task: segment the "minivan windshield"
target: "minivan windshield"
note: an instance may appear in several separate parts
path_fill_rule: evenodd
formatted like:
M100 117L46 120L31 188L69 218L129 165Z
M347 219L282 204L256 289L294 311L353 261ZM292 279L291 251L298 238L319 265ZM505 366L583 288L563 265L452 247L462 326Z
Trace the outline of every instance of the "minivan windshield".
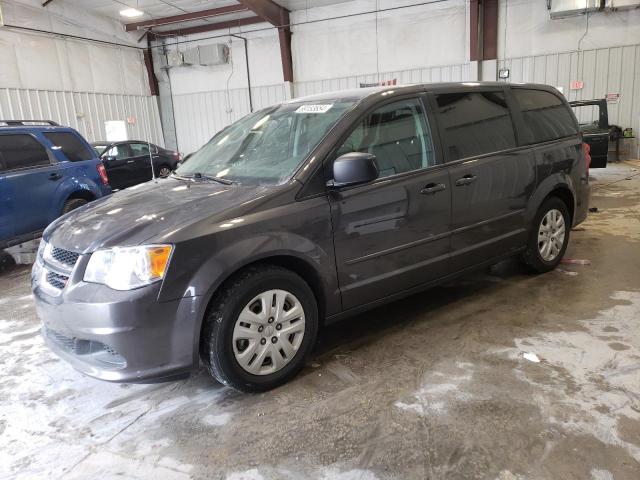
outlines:
M356 101L352 99L336 99L316 103L304 102L288 103L262 110L249 115L220 131L205 145L190 156L188 160L175 171L178 176L191 177L196 176L221 178L243 184L279 184L288 180L295 172L300 164L317 145L328 131Z

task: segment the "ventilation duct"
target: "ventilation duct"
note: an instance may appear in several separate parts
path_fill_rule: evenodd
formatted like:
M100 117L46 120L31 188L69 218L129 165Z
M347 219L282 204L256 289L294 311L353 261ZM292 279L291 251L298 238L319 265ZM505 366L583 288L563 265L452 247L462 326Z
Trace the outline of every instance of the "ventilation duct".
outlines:
M201 45L195 48L183 51L184 60L184 64L206 66L214 66L228 63L229 49L226 44L209 44L207 45Z
M600 10L604 7L604 2L601 0L552 0L551 2L550 15L552 19L571 17L573 16L582 15L588 12L594 12Z
M583 15L588 12L624 10L640 8L640 0L548 0L548 7L552 19L564 18L574 16Z

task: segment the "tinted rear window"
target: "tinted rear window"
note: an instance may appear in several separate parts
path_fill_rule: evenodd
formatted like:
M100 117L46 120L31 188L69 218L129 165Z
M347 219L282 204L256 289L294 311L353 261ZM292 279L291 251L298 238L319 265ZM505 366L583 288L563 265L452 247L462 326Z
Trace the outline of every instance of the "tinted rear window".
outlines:
M13 170L51 164L50 163L48 156L44 147L34 138L30 135L26 134L10 134L8 135L0 135L0 171Z
M545 91L514 88L513 93L523 113L526 132L525 141L529 144L549 141L572 135L577 133L577 127L571 111L559 97L552 93Z
M503 92L459 92L436 95L441 125L443 129L445 148L448 152L449 161L505 150L516 146L514 130Z
M43 135L50 140L55 146L60 148L68 159L73 162L87 160L94 158L93 154L75 134L68 132L47 132Z

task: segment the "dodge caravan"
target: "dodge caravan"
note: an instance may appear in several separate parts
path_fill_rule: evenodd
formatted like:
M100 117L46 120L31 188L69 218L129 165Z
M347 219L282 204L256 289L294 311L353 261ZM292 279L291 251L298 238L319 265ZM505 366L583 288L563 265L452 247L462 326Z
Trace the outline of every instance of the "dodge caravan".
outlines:
M292 378L302 367L322 326L516 255L534 272L545 273L558 265L567 247L571 228L586 219L589 190L586 155L575 116L564 97L551 86L495 83L459 83L353 90L298 99L255 112L222 130L167 178L141 184L96 201L61 218L46 229L32 276L32 287L47 346L80 371L103 380L129 382L168 380L197 369L201 361L218 381L243 391L266 391Z

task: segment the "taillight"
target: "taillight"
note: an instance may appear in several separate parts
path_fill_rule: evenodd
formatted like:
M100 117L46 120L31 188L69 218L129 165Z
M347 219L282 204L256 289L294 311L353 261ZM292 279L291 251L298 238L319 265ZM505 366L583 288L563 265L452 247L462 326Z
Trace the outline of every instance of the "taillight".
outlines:
M582 144L583 149L586 166L587 172L588 174L591 161L590 149L590 145L586 143Z
M97 169L102 182L105 185L109 185L109 182L107 174L105 167L102 163L98 163L97 165Z

